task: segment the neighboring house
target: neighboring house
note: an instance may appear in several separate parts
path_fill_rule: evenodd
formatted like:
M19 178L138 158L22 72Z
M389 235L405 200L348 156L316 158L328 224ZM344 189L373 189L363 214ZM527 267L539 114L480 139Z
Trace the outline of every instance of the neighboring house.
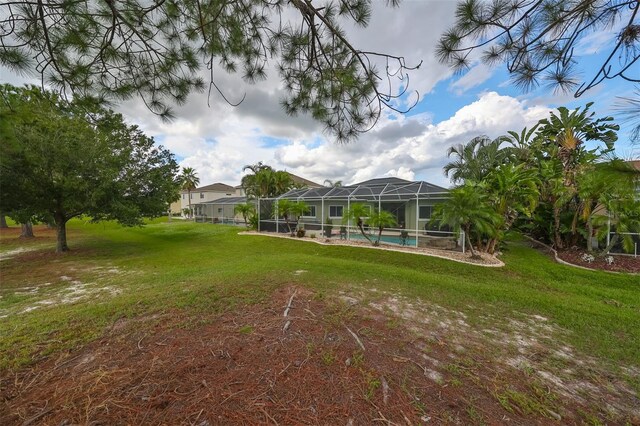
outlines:
M306 202L311 210L302 218L301 223L309 229L319 228L330 219L334 226L341 224L344 213L352 203L364 203L377 210L381 209L392 213L395 217L399 228L410 229L416 232L424 230L431 217L434 206L448 198L448 189L423 181L409 181L393 177L369 180L351 185L333 188L327 187L300 189L292 190L277 198Z
M324 186L322 185L304 178L293 174L289 172L287 172L290 176L297 187L316 188L321 188Z
M190 191L191 199L191 206L194 210L194 214L200 214L198 205L210 201L222 198L236 196L236 189L232 186L222 183L214 183L214 184L203 186ZM189 192L185 190L181 190L180 197L181 209L189 209Z
M235 207L240 204L251 202L255 204L257 210L257 201L247 199L245 192L241 185L233 187L233 196L229 196L230 192L226 192L224 196L211 199L207 199L199 203L194 209L195 214L202 217L203 220L219 223L239 223L243 221L242 215L235 213ZM322 188L322 185L296 175L289 173L295 185L310 188ZM195 204L193 200L191 204Z

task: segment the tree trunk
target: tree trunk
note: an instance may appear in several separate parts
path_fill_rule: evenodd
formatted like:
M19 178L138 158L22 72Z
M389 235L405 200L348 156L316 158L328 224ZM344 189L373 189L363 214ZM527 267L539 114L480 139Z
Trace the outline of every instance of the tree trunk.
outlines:
M588 220L587 218L587 251L592 253L593 249L592 242L593 230L593 226L590 217Z
M563 247L563 243L561 238L560 227L560 210L558 207L554 206L553 210L554 220L554 240L555 248L558 249L562 249Z
M33 230L33 226L31 222L27 220L27 222L21 224L21 231L20 238L34 238Z
M618 235L616 232L610 240L610 242L603 252L603 255L605 255L610 252L610 250L614 247L618 240Z
M490 239L487 245L487 253L492 254L494 254L498 239L495 237L491 239Z
M357 225L360 230L361 234L370 242L373 243L373 241L367 236L365 231L363 227L363 223L362 219L359 218L357 222Z
M4 214L0 214L0 228L9 228L8 223L7 225L6 217Z
M56 253L61 253L69 251L67 243L66 234L66 219L61 218L55 222L57 222L57 242Z
M465 237L467 240L467 244L471 252L471 256L474 257L478 256L477 255L474 249L469 236L470 234L470 227L468 226L464 228L465 236Z

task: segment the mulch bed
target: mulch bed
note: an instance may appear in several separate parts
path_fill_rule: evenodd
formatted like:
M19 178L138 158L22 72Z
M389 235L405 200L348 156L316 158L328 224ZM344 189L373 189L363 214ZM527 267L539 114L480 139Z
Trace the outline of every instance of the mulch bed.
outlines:
M269 300L215 317L187 318L177 312L158 317L117 320L99 340L69 353L58 354L17 372L4 372L0 378L0 424L53 425L188 424L202 426L224 424L321 424L344 425L399 424L550 424L555 416L499 401L497 392L506 388L530 394L529 379L522 371L497 368L489 353L468 354L475 362L468 364L455 362L453 343L417 336L403 326L390 328L388 316L337 302L330 302L302 288L291 286L277 290ZM580 424L582 411L591 411L574 401L558 401L556 406L564 424ZM425 367L427 358L455 368L443 368L440 379L434 379ZM292 307L284 317L286 306Z
M632 273L640 273L640 256L638 257L619 255L612 255L613 263L609 265L604 258L607 256L601 256L597 254L593 254L595 259L591 262L586 261L581 257L586 253L586 250L576 249L575 248L558 252L558 257L565 261L576 265L594 269L609 271Z

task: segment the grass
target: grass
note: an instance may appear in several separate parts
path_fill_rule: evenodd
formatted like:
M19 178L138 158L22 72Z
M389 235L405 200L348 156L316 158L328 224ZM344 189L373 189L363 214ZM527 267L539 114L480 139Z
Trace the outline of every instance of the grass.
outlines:
M564 337L568 343L581 351L614 365L640 366L640 280L637 276L581 270L557 264L517 240L511 241L504 253L505 268L485 268L417 255L337 246L322 246L293 240L237 235L238 227L188 223L158 219L141 228L124 228L112 223L93 224L77 220L69 223L69 242L72 252L64 255L53 254L55 240L26 242L1 234L0 254L24 246L36 249L26 263L10 259L1 261L0 315L7 315L0 323L0 353L7 354L0 359L0 370L15 368L57 351L68 349L100 337L117 319L171 313L202 320L246 303L258 303L279 286L293 284L309 287L321 295L360 287L395 292L411 298L420 298L467 314L471 323L488 314L502 319L525 314L543 316L568 331ZM67 284L61 276L81 282L88 289L111 288L108 298L101 292L77 302L57 305L42 305L33 311L20 313L36 303L59 293ZM35 294L24 287L40 287ZM338 322L345 313L338 311L335 315ZM296 275L295 270L307 271Z

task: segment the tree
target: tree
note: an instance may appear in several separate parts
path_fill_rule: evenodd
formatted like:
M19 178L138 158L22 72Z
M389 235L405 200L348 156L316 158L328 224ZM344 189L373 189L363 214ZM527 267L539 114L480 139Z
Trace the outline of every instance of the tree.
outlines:
M500 216L500 220L497 224L498 232L496 232L487 245L487 252L493 253L499 241L499 236L510 229L518 217L523 214L528 217L532 215L539 201L539 189L540 183L535 170L526 168L525 164L504 164L489 174L486 180L488 196L494 207L496 213Z
M301 201L295 202L290 200L284 199L280 199L277 203L277 211L278 215L283 217L291 235L291 236L295 236L295 232L298 228L298 224L301 216L302 216L309 211L309 206L305 202ZM295 221L295 225L292 229L290 221L292 217Z
M378 246L380 243L381 236L384 229L390 227L395 226L397 223L395 216L391 213L387 211L383 210L378 210L371 213L368 220L370 225L378 229L378 233L376 241L373 242L374 246Z
M627 122L633 126L630 135L631 142L640 143L640 84L636 86L632 96L628 96L618 97L618 101L615 106L615 109L619 112L623 122Z
M354 220L357 226L364 238L373 243L371 239L367 234L364 229L364 219L369 217L371 214L371 209L369 205L362 203L352 203L349 209L345 210L343 216L343 223L347 224L350 220Z
M449 225L456 233L463 229L468 247L473 257L477 256L472 244L470 236L473 231L483 234L489 235L495 233L495 225L499 222L500 218L494 210L484 188L480 185L468 181L467 183L450 191L448 199L443 203L437 205L433 214L432 221L441 225Z
M292 189L295 185L289 173L285 171L276 171L271 167L260 162L253 165L246 165L242 171L248 170L252 172L242 177L241 184L247 196L255 199L264 198L273 198L283 194Z
M525 91L544 83L564 92L575 90L576 97L607 79L620 78L633 82L640 82L634 67L640 56L640 26L637 21L640 4L637 0L584 0L580 1L548 0L544 1L534 0L463 0L458 3L455 25L442 35L438 44L437 53L441 62L448 64L458 71L466 70L478 56L486 65L505 63L514 83ZM615 28L615 43L601 65L580 85L577 78L576 58L580 53L580 43L590 33Z
M191 205L191 191L197 188L200 182L200 180L194 168L189 167L185 167L182 172L179 178L181 182L182 189L187 190L188 194L188 201L189 217L192 217L193 211Z
M248 219L249 216L254 214L255 212L255 207L253 204L249 203L245 203L234 206L234 210L235 214L241 214L246 225L248 225L249 224Z
M57 229L57 252L67 251L66 224L72 218L87 214L95 221L116 220L126 226L142 225L143 217L161 216L166 210L167 204L174 200L179 184L176 175L178 166L170 152L154 145L153 139L146 136L135 126L126 125L121 116L110 111L95 108L91 117L84 115L84 110L63 101L55 94L41 91L35 87L17 88L5 85L0 87L0 99L5 100L0 106L0 115L11 122L10 143L3 146L1 166L3 175L13 176L20 173L22 178L19 182L3 189L3 200L21 200L10 206L14 209L20 208L37 217L51 218Z
M22 1L4 2L0 8L0 64L23 73L34 72L61 94L73 93L74 99L123 100L136 96L142 98L149 109L164 118L172 117L171 104L184 104L190 92L206 90L207 85L201 75L207 73L209 95L214 90L227 100L214 75L218 69L230 73L240 73L245 81L252 83L265 79L271 58L277 58L276 68L284 84L283 108L289 114L307 113L325 125L326 130L342 142L352 140L375 125L384 107L399 110L396 101L406 93L408 81L406 73L410 68L402 57L359 49L348 40L339 22L366 27L370 19L372 0L311 2L306 0L157 0L108 0L98 2L40 1L36 2ZM386 0L386 4L397 5L400 0Z
M454 161L447 164L443 168L445 176L450 177L454 183L459 183L466 180L470 180L478 182L484 179L490 171L504 162L504 153L500 149L501 144L505 141L505 137L500 137L493 140L486 136L479 136L474 138L465 144L458 144L450 147L447 152L448 157L454 157Z
M342 187L342 182L341 180L333 181L329 179L325 179L323 183L323 185L331 188Z

